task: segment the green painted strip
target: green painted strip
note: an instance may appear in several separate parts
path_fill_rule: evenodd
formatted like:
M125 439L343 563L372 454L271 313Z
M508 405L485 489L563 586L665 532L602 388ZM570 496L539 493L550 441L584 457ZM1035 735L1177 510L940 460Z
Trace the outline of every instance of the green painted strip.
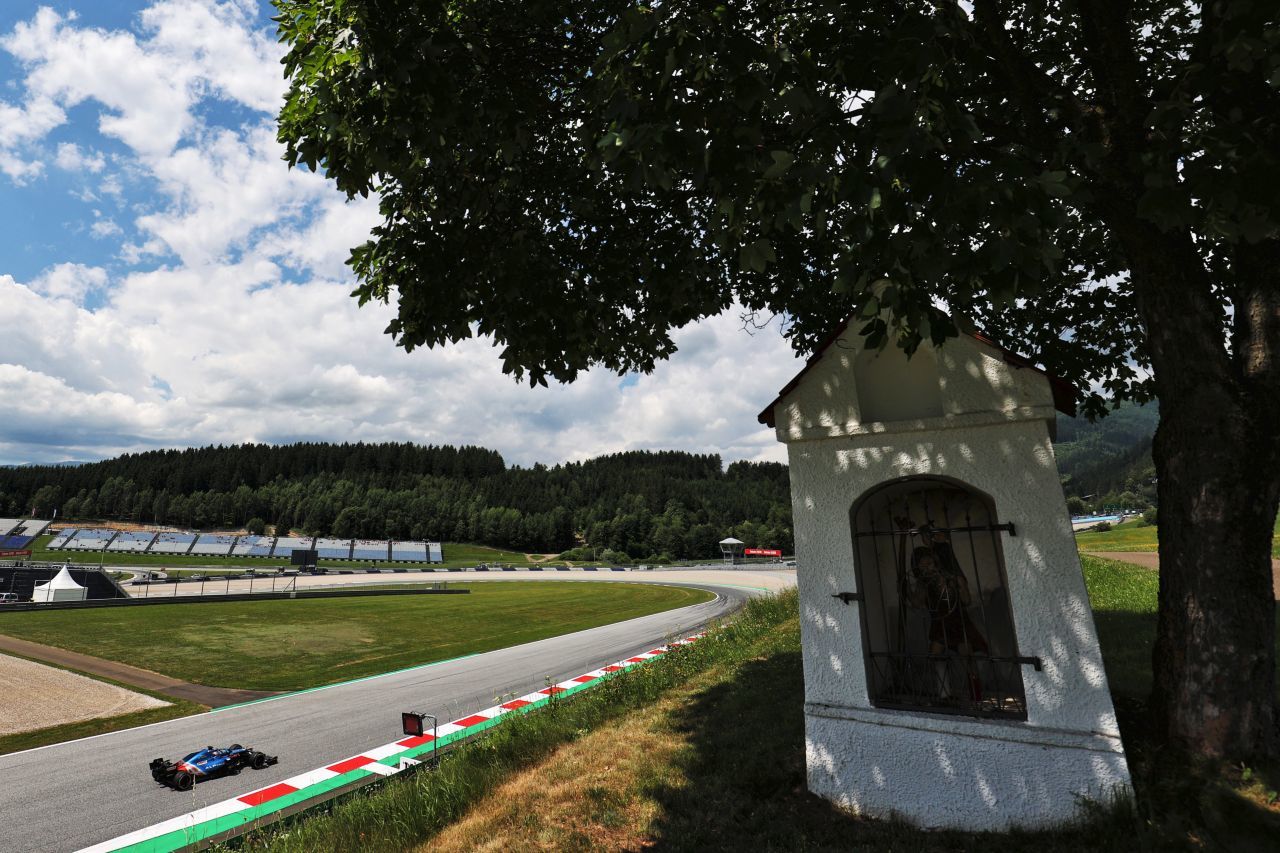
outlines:
M735 588L751 590L769 593L771 590L767 588L742 584L737 584L716 582L715 586L726 586Z
M172 853L221 833L270 816L283 809L373 774L360 768L347 773L319 782L293 793L282 796L265 803L197 824L183 830L175 830L160 836L117 849L116 853Z
M482 653L478 652L456 657L412 666L387 672L299 690L212 709L207 713L216 713L233 709L277 700L370 680L382 677L425 668L466 659Z

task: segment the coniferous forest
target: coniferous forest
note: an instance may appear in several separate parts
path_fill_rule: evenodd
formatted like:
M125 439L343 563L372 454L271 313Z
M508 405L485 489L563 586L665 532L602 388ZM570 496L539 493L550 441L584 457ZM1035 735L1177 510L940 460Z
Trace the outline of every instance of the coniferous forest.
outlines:
M248 445L144 452L81 465L0 468L0 517L57 515L69 521L112 520L203 529L241 527L257 533L268 524L322 536L470 542L535 553L556 553L578 548L602 560L716 557L720 538L733 534L751 546L793 551L788 473L782 464L735 462L725 468L717 454L635 451L553 466L508 467L499 453L481 447L308 443L284 446Z
M482 447L424 446L405 443L367 444L304 443L282 446L256 444L136 453L94 463L0 468L0 517L52 516L71 521L113 520L204 529L243 528L259 533L269 524L323 536L469 542L535 553L558 553L578 548L577 558L606 560L715 557L720 539L732 534L750 546L794 551L787 468L783 464L736 462L724 467L719 456L672 451L631 451L556 466L508 467L499 453ZM1059 417L1056 450L1065 493L1074 510L1111 504L1142 508L1154 501L1154 475L1150 454L1157 407L1124 406L1096 423Z

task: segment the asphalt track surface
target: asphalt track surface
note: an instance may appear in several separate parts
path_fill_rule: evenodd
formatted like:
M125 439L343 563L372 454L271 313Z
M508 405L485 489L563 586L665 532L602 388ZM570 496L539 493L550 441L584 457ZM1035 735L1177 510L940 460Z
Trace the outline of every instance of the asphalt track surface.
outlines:
M733 573L732 586L707 572L702 582L671 578L666 581L715 591L714 601L504 649L270 699L193 716L0 757L0 852L72 851L247 792L394 740L400 733L400 713L409 709L437 715L442 723L495 704L495 698L509 694L520 695L626 657L734 613L751 594L786 581L782 573ZM179 793L153 783L146 768L152 757L176 758L205 745L225 745L235 742L280 756L278 766L200 783L191 793Z

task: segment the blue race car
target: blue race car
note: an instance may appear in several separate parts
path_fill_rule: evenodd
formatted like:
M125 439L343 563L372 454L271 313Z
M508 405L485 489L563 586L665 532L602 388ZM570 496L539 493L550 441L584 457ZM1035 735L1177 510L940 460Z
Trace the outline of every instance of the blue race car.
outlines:
M224 775L235 775L245 768L261 769L278 763L278 758L237 744L224 748L210 746L192 753L175 762L170 762L162 758L156 758L149 764L152 775L157 782L179 791L191 790L197 781Z

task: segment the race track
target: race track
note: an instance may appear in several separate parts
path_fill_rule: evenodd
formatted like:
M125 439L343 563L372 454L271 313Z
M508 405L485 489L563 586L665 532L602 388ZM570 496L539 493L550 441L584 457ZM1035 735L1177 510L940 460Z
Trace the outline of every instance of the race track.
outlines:
M0 851L70 851L85 847L342 759L399 736L400 711L413 710L436 714L443 723L495 704L495 697L531 692L543 686L645 650L665 640L687 634L740 608L749 595L794 583L794 572L654 572L642 581L677 583L713 590L718 598L709 602L519 646L175 720L0 757ZM280 756L279 766L202 783L189 793L178 793L153 783L146 765L154 757L176 758L204 745L226 745L235 741ZM638 581L639 577L614 577L609 582ZM508 575L484 578L493 581L513 579ZM576 576L564 580L583 581L598 579Z

